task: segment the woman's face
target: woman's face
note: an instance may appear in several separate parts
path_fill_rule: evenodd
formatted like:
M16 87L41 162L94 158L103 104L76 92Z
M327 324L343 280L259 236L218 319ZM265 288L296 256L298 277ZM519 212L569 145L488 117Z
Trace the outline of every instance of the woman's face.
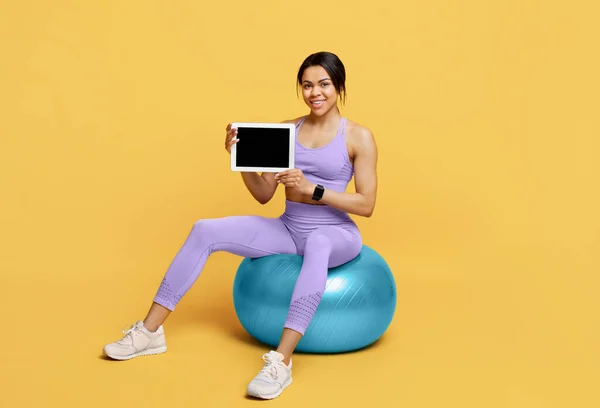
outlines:
M302 90L304 100L314 114L319 116L323 115L336 106L338 94L326 70L320 66L311 66L304 70L302 77Z

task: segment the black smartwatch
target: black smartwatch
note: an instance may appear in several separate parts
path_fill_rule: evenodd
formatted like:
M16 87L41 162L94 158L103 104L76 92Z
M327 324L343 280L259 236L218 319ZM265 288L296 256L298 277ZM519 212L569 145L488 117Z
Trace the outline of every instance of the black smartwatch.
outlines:
M312 199L315 201L319 201L323 196L324 192L324 188L322 185L318 184L317 184L313 193Z

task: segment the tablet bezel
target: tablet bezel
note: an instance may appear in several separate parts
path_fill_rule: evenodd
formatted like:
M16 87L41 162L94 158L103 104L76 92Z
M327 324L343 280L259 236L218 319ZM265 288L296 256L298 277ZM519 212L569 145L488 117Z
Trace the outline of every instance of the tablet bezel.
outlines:
M237 143L232 145L231 152L231 160L230 162L232 171L247 172L260 172L275 173L289 169L294 168L295 164L295 125L292 123L276 123L254 122L233 122L231 126L234 128L266 128L289 129L289 155L288 162L291 167L242 167L236 165L237 151Z

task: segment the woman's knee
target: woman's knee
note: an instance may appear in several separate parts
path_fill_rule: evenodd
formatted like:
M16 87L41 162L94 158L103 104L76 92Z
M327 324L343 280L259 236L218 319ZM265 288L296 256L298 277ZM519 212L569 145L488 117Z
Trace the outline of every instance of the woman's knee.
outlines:
M326 251L331 251L332 245L332 241L330 237L322 231L317 230L310 234L307 239L305 245L305 252Z
M343 228L339 226L327 226L315 231L307 240L305 252L326 251L328 255L328 268L339 266L350 261L360 254L362 247L362 238L360 233Z
M206 219L200 219L194 222L193 226L192 227L192 231L197 232L205 232L214 231L218 229L218 223L219 219L208 218Z
M305 245L318 248L321 247L331 248L332 246L336 247L340 245L347 248L358 248L362 247L362 238L360 233L351 231L338 226L325 226L327 227L322 227L312 232L308 237Z
M201 219L194 222L191 231L189 235L195 242L202 241L211 241L215 239L217 233L221 227L219 227L219 219Z

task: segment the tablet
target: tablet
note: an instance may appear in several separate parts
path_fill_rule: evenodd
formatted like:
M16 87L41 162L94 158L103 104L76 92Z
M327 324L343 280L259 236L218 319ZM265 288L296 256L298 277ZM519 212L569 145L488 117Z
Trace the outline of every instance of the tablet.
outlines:
M234 122L231 127L238 129L237 137L239 141L231 147L231 170L245 172L278 172L295 167L295 124Z

